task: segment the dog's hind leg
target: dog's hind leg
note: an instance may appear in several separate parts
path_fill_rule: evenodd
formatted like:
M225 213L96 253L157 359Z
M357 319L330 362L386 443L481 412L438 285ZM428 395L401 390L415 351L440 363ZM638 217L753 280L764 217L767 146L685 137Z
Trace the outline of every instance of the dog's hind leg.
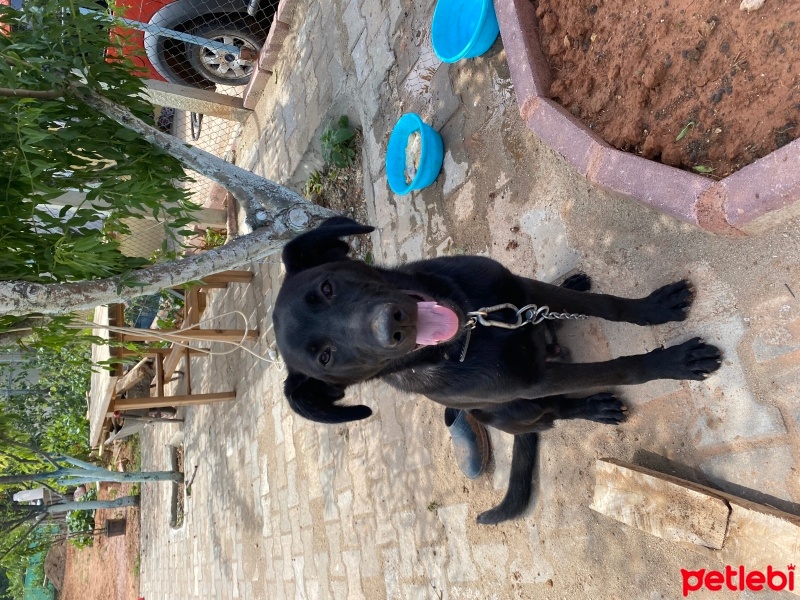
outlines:
M506 495L499 505L480 514L477 519L478 524L496 524L520 516L528 507L532 493L537 454L538 432L550 428L556 419L585 419L608 424L617 424L624 420L626 407L610 393L601 393L585 398L568 398L557 396L533 400L519 399L487 410L475 409L469 411L477 420L501 430L515 434L510 477Z
M516 434L514 438L511 470L508 489L501 503L495 507L478 515L477 523L489 525L497 524L520 516L528 507L533 489L533 477L537 459L538 437L537 433Z
M626 406L611 393L599 393L583 398L570 398L563 396L553 396L535 399L519 399L483 409L473 409L469 412L475 419L484 424L513 435L545 431L553 426L554 420L583 419L606 424L618 424L626 419Z

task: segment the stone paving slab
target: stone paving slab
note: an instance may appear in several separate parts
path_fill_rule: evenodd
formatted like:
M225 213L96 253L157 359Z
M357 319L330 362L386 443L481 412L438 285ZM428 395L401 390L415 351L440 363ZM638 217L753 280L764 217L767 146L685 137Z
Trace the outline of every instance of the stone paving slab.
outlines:
M445 66L431 54L427 32L434 1L335 0L326 4L298 0L274 72L239 142L238 161L260 174L300 187L310 171L321 166L318 135L328 121L345 114L364 131L364 181L376 258L384 264L443 254L474 253L491 255L519 273L554 281L577 269L590 273L598 291L638 297L667 282L688 276L696 287L696 302L687 322L650 328L596 321L565 325L561 333L575 360L604 359L702 335L723 347L724 369L704 383L660 382L618 391L632 409L629 421L618 428L571 421L543 435L536 500L523 519L495 527L478 527L475 516L501 499L509 472L511 437L491 431L494 459L490 474L469 482L457 471L440 407L423 398L401 394L373 381L347 392L352 401L369 405L376 414L363 422L338 426L314 425L292 414L282 396L283 371L239 349L192 366L197 390L237 389L236 401L183 409L186 465L199 467L181 528L168 527L169 487L143 484L141 590L146 600L206 598L282 599L419 598L680 598L680 569L719 568L715 554L664 542L591 512L595 459L608 456L669 472L796 513L799 501L800 411L797 406L800 359L800 247L797 221L787 221L763 237L733 240L712 237L674 219L591 187L565 160L528 132L517 105L502 40L481 58ZM446 143L444 173L428 189L400 198L389 192L382 163L388 134L398 116L412 107L437 125ZM261 335L247 347L265 357L274 343L269 314L282 276L277 256L252 266L254 282L211 292L210 315L240 310ZM150 426L142 436L144 468L166 468L168 443L177 425ZM239 316L220 316L220 326L240 327Z

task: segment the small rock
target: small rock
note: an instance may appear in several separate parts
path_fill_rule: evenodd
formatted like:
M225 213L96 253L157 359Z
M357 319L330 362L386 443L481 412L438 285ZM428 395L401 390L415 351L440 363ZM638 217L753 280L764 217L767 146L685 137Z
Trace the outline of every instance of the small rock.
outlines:
M548 12L541 19L541 23L545 30L548 35L553 33L557 29L558 22L555 14Z
M179 430L173 434L173 435L166 444L168 447L172 447L176 448L182 446L184 443L184 439L185 435L183 431Z
M742 0L740 6L740 10L750 12L760 9L764 4L766 0Z

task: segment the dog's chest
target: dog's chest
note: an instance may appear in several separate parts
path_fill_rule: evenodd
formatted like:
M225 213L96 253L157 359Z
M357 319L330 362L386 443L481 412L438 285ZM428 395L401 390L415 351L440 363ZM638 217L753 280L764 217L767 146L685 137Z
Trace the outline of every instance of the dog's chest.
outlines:
M499 382L525 379L528 373L537 370L536 365L544 362L544 338L534 329L512 331L498 328L481 328L473 331L471 339L467 340L465 336L448 346L430 350L425 357L381 378L394 387L407 392L424 394L434 398L459 391L490 389Z
M412 367L408 369L388 375L383 378L389 385L406 392L415 393L428 393L432 390L440 389L447 380L447 376L442 371L441 365L423 365Z

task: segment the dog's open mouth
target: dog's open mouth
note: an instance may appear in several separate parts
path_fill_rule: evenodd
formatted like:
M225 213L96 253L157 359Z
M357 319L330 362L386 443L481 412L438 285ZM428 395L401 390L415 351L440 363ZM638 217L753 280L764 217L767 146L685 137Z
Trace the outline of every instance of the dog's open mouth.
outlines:
M451 309L433 302L418 302L417 306L416 343L420 345L432 345L452 339L459 330L459 319L455 312Z
M403 290L417 305L416 336L417 347L437 344L448 341L455 337L459 330L459 318L454 310L437 302L432 298L417 291Z

